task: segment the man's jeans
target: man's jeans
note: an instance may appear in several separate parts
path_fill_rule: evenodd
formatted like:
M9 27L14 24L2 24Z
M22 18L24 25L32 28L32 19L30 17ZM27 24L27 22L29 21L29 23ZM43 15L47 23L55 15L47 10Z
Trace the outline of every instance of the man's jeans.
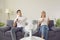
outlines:
M45 39L46 40L48 40L48 31L49 29L47 25L43 25L40 27L39 34L41 31L41 35L43 35Z
M16 32L21 31L22 32L23 31L23 27L13 27L11 30L11 34L12 40L17 40L16 36Z

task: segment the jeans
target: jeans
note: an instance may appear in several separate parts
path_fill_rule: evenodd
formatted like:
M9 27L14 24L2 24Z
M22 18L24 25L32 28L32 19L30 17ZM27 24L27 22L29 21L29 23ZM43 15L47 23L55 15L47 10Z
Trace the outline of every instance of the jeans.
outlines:
M22 32L23 31L23 27L13 27L11 30L11 34L12 40L17 40L16 35L17 32L20 31Z
M46 40L48 40L48 31L49 29L47 25L43 25L40 27L39 34L41 31L41 36L42 34L45 39Z

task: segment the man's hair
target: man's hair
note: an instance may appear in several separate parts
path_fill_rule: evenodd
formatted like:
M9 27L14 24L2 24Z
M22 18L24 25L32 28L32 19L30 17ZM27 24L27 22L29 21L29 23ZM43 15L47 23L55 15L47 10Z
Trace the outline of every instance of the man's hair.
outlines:
M17 10L17 14L19 11L22 12L20 11L22 10Z

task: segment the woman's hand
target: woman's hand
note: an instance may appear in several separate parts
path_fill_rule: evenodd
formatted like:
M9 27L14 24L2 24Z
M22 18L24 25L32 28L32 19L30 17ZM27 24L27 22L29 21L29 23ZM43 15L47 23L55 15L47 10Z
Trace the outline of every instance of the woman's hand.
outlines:
M38 25L42 25L41 24L44 20L44 18L40 21L38 21Z
M43 18L41 22L45 21L44 20L44 18Z

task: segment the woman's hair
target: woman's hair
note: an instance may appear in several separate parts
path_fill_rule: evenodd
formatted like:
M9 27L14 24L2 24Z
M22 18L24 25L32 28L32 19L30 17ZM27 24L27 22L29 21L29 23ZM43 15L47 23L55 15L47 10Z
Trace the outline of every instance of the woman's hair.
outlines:
M46 17L46 13L47 12L43 11L41 13L41 17L42 19L42 15L43 13L45 18Z
M21 10L17 10L17 14L19 12L21 12Z

